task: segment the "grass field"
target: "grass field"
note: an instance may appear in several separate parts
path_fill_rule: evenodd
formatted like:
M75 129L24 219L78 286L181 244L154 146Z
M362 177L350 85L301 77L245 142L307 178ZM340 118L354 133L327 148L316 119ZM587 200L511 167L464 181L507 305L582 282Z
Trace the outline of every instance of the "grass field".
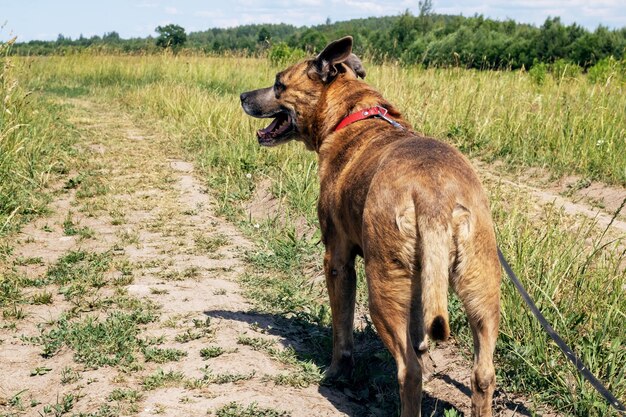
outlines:
M47 199L41 190L46 188L55 175L67 173L67 162L71 152L70 145L74 142L75 134L61 115L63 110L61 106L36 94L32 94L17 81L17 77L22 75L23 69L16 69L6 55L8 45L0 43L0 226L0 236L12 230L14 226L31 217L40 214L46 210Z
M72 157L72 128L64 123L63 107L55 104L71 98L93 98L125 107L137 121L158 132L198 166L218 201L220 214L239 225L257 244L258 248L247 256L252 270L274 271L272 275L246 274L241 279L260 310L297 318L310 327L329 326L329 313L322 287L311 284L312 274L319 272L321 262L319 237L298 233L302 219L315 228L317 191L316 158L297 143L270 150L259 148L253 134L261 123L244 115L239 106L238 93L272 83L276 69L263 60L226 57L147 56L137 57L76 55L64 57L26 58L14 61L15 68L3 70L3 96L10 92L16 111L2 113L0 169L3 204L0 225L5 231L17 224L15 218L33 212L21 208L34 205L32 195L40 195L49 172L61 172L58 162ZM368 65L368 80L403 111L417 130L453 143L469 156L488 161L503 161L506 168L541 167L556 177L567 174L626 186L626 86L617 84L596 85L581 76L571 79L548 79L540 86L523 72L480 72L457 69L426 70L389 65ZM626 343L622 326L626 318L626 281L624 244L611 239L590 220L575 219L549 205L538 205L526 194L495 181L487 181L499 244L544 314L590 368L623 401L626 396ZM508 390L526 393L569 416L613 415L611 410L577 373L526 310L507 278L503 282L501 334L497 348L498 384ZM242 207L262 181L269 181L272 194L284 202L282 218L260 224L245 218ZM450 304L453 333L465 350L472 342L459 303L454 300ZM7 285L0 300L9 319L12 293ZM395 390L393 383L376 381L374 388L392 397ZM363 278L360 272L358 308L366 306ZM27 91L33 91L28 102L22 100ZM12 87L12 79L19 79L20 87ZM300 375L306 379L312 375L304 370ZM116 323L127 316L111 317ZM315 371L307 383L316 381Z

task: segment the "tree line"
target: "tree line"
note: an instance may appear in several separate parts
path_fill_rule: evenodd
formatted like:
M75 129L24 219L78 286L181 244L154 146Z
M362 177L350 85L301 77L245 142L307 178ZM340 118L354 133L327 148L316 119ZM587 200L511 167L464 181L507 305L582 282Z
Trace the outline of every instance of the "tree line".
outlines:
M482 69L528 69L538 64L549 64L565 61L587 69L610 57L624 61L626 50L626 27L612 30L601 25L591 32L577 24L564 25L558 17L550 17L539 27L510 20L500 21L477 15L470 17L446 15L432 13L430 1L420 2L420 12L416 16L408 11L396 16L375 17L338 22L327 21L323 24L310 27L298 27L286 24L264 24L244 25L232 28L215 28L186 34L181 26L173 25L157 28L159 37L123 39L115 32L88 38L81 36L76 40L59 34L57 41L33 41L14 44L12 53L22 55L37 55L69 53L86 49L125 53L155 53L166 48L211 54L233 52L251 55L264 55L277 48L284 52L309 54L318 52L331 40L350 34L355 38L355 52L377 61L392 60L407 64L420 64L426 66L459 66ZM166 36L177 36L176 41Z

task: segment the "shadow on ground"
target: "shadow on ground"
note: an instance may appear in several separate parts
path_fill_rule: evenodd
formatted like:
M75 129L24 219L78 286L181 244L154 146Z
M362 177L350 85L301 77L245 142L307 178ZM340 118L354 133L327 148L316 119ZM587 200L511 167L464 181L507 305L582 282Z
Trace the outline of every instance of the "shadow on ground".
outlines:
M352 378L348 381L320 385L319 392L330 401L337 410L351 417L396 417L399 413L399 402L395 363L370 325L363 330L355 332L355 368ZM280 315L252 312L236 312L221 310L203 312L207 317L240 321L263 328L269 334L280 337L283 345L292 347L300 360L310 360L323 370L329 365L331 357L332 335L329 327L317 325L300 318L286 318ZM465 414L449 402L430 393L424 392L422 404L422 415L432 417L450 415L461 416ZM519 416L536 416L523 404L496 391L494 409L495 415ZM458 390L463 402L469 405L471 393L471 388L447 375L439 374L433 377L438 378Z

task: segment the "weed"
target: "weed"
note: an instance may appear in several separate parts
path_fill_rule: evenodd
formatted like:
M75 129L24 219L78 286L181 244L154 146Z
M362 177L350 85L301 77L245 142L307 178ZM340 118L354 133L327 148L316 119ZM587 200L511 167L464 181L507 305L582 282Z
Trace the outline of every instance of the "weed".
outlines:
M237 343L251 347L255 350L264 352L274 359L282 363L297 368L293 371L270 378L278 385L287 385L300 388L309 386L309 385L320 382L322 377L320 369L313 362L300 360L292 347L281 349L276 348L274 340L246 336L242 335L238 339Z
M122 211L118 209L113 209L109 214L111 217L111 225L121 225L125 223L125 213Z
M91 284L95 287L100 287L104 281L104 274L109 270L111 258L109 252L97 253L90 253L82 251L70 251L58 260L57 263L48 269L46 276L51 282L60 285L77 282Z
M167 372L163 371L160 367L156 372L148 376L144 377L141 383L145 391L153 390L159 388L166 386L171 386L176 385L182 382L184 378L183 372L176 372L171 370Z
M216 346L209 346L211 347L202 348L200 351L200 355L204 360L214 358L220 356L225 353L225 351L222 347Z
M117 233L122 245L133 245L138 247L140 244L140 238L138 232L134 231L130 229L125 229Z
M275 409L259 407L255 402L246 407L236 402L232 402L214 411L216 417L288 417L291 415L285 411L280 411Z
M136 352L142 344L141 340L137 337L139 330L138 325L153 322L156 318L150 306L142 306L129 313L116 311L109 314L103 322L93 317L86 317L82 322L72 322L64 317L60 318L49 331L42 331L42 335L31 340L43 346L42 356L47 357L54 356L62 346L66 345L74 350L74 357L76 361L91 367L123 365L130 366L136 362Z
M199 339L211 333L207 332L209 331L195 331L191 329L186 329L183 333L179 333L175 338L176 341L180 343L186 343L190 341Z
M2 314L3 318L8 319L21 320L25 318L27 314L26 314L24 310L16 304L13 304L12 306L3 310Z
M41 257L19 257L15 259L14 263L17 265L23 266L30 265L41 265L45 263Z
M75 224L72 219L72 213L70 210L63 222L63 228L64 234L68 236L72 236L78 234L78 231Z
M3 99L0 108L0 177L6 180L0 181L0 236L17 229L21 223L33 217L45 213L50 191L46 186L49 180L64 171L63 167L71 158L71 147L77 135L70 125L65 121L61 107L42 97L33 95L24 90L15 73L13 59L6 55L12 41L0 43L0 95Z
M64 394L60 402L58 396L55 404L45 405L40 413L44 416L50 416L59 417L70 412L78 398L72 393Z
M80 185L76 192L76 198L79 200L85 199L89 199L95 197L105 195L108 191L108 187L104 183L102 179L97 174L93 173L84 174L80 183Z
M180 350L172 348L167 348L165 349L147 347L143 349L143 353L146 361L147 362L163 363L171 361L178 361L183 357L187 356L187 352Z
M164 279L170 281L181 281L189 279L195 279L199 277L200 273L200 268L196 266L190 266L181 271L175 270L167 270L160 273L159 272L159 276Z
M34 294L32 298L33 302L33 304L38 305L49 305L53 303L53 294L47 291L45 291L41 293Z
M244 380L248 380L254 377L255 373L254 371L248 374L238 373L224 373L214 374L208 365L202 368L203 377L198 379L190 379L185 382L185 387L190 389L201 388L211 384L222 384L231 383Z
M95 234L96 234L94 229L93 229L89 227L85 226L79 229L78 230L78 235L81 240L90 239L94 238Z
M228 244L229 242L228 238L222 234L216 234L208 236L201 234L197 234L194 238L195 247L197 252L200 253L211 254L215 252L223 246Z
M79 373L77 371L70 367L66 367L62 369L61 374L61 383L65 385L66 384L70 384L76 382L81 378Z
M275 342L273 340L255 337L251 337L243 335L240 335L238 338L237 343L243 345L252 347L254 350L267 352L274 351Z
M13 395L8 401L8 405L12 407L13 408L20 409L20 410L24 408L22 401L22 394L23 394L28 390L23 390Z
M130 389L125 389L115 388L111 393L108 398L111 401L126 401L137 402L144 396L136 390Z
M53 369L48 367L43 366L41 367L37 367L30 372L30 376L35 376L44 375L50 372Z
M20 302L22 301L22 293L21 288L23 284L23 279L14 273L10 273L6 275L0 272L0 307L8 306L8 305Z

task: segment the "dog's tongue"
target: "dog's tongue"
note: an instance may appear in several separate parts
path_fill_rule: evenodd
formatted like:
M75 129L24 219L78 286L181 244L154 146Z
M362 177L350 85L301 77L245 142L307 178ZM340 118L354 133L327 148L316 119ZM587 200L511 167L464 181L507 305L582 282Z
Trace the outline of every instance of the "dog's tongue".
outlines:
M280 117L276 117L266 128L261 129L257 131L257 135L262 138L267 138L271 136L271 132L276 128L279 122Z
M257 136L262 139L271 139L284 133L290 128L290 119L289 115L285 114L280 114L265 128L257 131Z

